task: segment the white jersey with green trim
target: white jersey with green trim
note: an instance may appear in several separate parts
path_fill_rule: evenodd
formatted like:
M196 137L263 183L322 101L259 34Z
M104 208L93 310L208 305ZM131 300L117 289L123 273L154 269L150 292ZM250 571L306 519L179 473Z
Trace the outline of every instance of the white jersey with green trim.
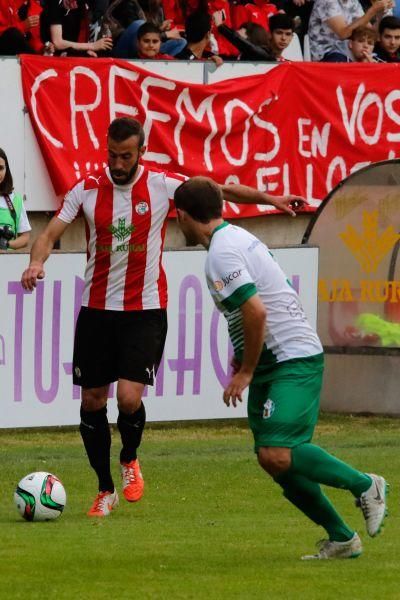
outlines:
M253 295L258 294L267 311L264 348L257 368L296 358L302 358L319 354L323 351L319 338L309 323L305 314L298 295L266 245L250 233L239 227L224 222L214 230L207 256L205 268L207 284L217 308L223 313L228 322L229 333L234 349L236 357L240 359L243 351L244 341L240 306Z

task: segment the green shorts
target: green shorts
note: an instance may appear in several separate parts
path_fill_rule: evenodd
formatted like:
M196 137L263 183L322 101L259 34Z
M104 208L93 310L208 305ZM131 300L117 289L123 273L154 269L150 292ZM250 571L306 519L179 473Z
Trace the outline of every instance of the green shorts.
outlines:
M261 447L282 447L291 448L311 440L318 417L324 360L323 354L299 359L293 359L274 365L269 373L257 378L257 382L250 384L248 402L248 415L249 425L253 433L255 442L255 453Z

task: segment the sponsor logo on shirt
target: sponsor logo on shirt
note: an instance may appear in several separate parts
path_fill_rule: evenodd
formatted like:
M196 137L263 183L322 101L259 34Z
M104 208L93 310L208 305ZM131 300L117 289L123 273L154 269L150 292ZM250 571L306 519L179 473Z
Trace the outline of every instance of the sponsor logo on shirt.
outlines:
M96 244L96 251L101 252L106 252L110 253L119 252L127 252L131 253L144 252L146 247L145 244L134 244L124 243L118 245L113 249L112 244Z
M145 215L149 210L149 206L147 202L143 201L140 202L135 205L135 210L138 215Z
M131 234L135 229L133 224L125 225L125 218L118 219L118 224L116 227L112 224L107 228L117 240L123 242L126 238L130 237Z
M223 276L221 280L216 280L214 283L214 288L216 291L220 291L225 287L229 286L231 282L241 276L242 270L237 270L239 271L234 271L225 276Z

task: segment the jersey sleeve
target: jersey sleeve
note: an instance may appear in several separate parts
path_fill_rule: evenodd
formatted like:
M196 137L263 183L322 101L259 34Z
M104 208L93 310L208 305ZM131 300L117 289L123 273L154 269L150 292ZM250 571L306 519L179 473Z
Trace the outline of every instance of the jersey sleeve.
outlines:
M165 175L165 180L170 208L174 208L174 195L176 190L182 183L188 179L186 176L178 174L166 172Z
M66 194L64 198L61 206L56 215L59 219L68 224L73 222L80 212L82 204L84 181L80 181Z
M21 212L18 225L18 229L17 233L20 234L31 231L31 228L24 203L23 201L21 207Z
M208 271L208 276L209 286L213 286L211 292L216 300L229 310L233 310L239 307L251 297L257 293L257 288L242 258L240 253L233 248L228 248L221 252L215 253L209 262Z

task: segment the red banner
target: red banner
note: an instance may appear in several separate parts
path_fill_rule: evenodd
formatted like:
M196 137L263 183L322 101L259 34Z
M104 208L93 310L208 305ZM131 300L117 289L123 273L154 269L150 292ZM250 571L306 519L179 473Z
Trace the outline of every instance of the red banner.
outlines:
M205 174L220 182L238 182L268 190L272 194L301 194L311 202L309 210L314 210L331 189L351 173L368 164L397 156L400 139L400 89L395 88L398 65L298 63L284 63L264 74L237 78L208 85L184 83L161 77L125 61L108 59L77 59L21 56L22 79L25 102L56 193L62 194L87 172L106 163L106 133L109 122L117 116L130 115L138 118L144 125L147 149L144 159L166 170L192 175ZM230 218L265 214L265 207L248 206L239 209L236 205L226 204L226 216Z

